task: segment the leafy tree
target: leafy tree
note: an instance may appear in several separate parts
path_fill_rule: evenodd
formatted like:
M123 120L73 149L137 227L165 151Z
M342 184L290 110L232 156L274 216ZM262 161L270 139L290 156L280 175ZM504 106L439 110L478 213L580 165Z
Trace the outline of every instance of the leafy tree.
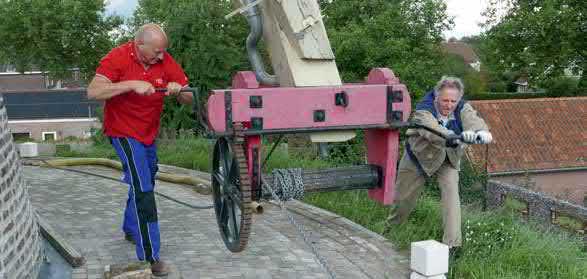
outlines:
M490 30L484 35L482 57L485 64L490 67L492 73L515 72L527 74L532 83L546 82L564 75L564 70L568 69L577 74L585 71L586 65L587 41L585 37L586 30L587 2L580 0L504 0L502 1L494 1L486 12L487 18L486 26L491 26ZM504 5L509 8L501 18L499 15L499 7ZM584 73L581 79L585 79Z
M464 61L463 57L459 56L459 55L447 53L444 58L443 62L442 72L444 75L448 75L457 77L461 78L465 86L465 94L477 94L485 92L487 89L487 84L484 71L479 72L474 69Z
M465 36L460 39L460 41L468 44L472 46L475 51L477 52L479 44L480 45L482 41L482 40L481 36L477 35L473 35L469 36Z
M465 86L465 94L478 94L483 93L487 91L487 82L485 77L484 72L477 72L470 67L464 75L462 79Z
M325 15L325 23L336 57L338 67L345 81L361 81L373 67L389 67L407 85L411 93L418 96L432 87L442 74L443 56L440 47L443 31L452 25L452 20L446 15L446 4L439 0L396 1L382 0L363 1L359 0L337 0L330 3L326 1L320 1Z
M83 74L93 73L99 60L112 46L108 32L121 23L120 17L104 17L105 1L97 0L62 0L58 1L46 0L22 0L18 1L0 0L0 56L6 62L15 64L19 71L29 70L33 65L44 71L48 71L53 77L63 77L69 74L69 68L78 67Z
M578 80L573 78L565 77L561 77L553 80L546 85L546 91L548 95L553 97L566 96L573 96L578 94Z
M463 57L460 56L456 54L447 53L445 57L444 58L443 73L446 75L456 76L462 78L463 78L469 69L467 69L471 67L466 64L466 63Z

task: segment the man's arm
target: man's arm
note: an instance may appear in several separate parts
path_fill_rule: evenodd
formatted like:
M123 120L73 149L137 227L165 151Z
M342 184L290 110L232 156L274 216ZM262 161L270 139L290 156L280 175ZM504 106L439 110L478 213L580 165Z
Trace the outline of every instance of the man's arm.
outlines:
M87 89L87 95L88 99L99 100L106 100L118 95L131 91L134 91L138 94L143 95L149 95L155 92L154 88L150 83L143 81L132 80L113 83L109 80L101 76L95 76L89 85Z
M469 103L465 103L461 111L461 118L464 130L471 130L476 132L482 130L489 131L488 127L484 120L480 117L477 112Z
M439 124L437 119L430 112L422 110L416 110L413 115L412 121L417 124L428 127L437 131L447 136L451 133L451 131ZM430 142L440 144L444 144L446 140L444 138L437 135L429 131L419 128L421 129L410 129L405 133L409 136L418 135L423 137Z

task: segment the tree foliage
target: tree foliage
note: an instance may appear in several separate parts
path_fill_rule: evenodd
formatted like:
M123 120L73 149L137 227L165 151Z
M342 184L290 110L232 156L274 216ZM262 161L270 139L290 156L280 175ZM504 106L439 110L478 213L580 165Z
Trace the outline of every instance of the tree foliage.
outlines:
M586 67L587 41L585 37L587 30L587 2L579 0L504 0L502 1L494 1L486 12L488 26L492 26L484 36L482 56L484 63L489 67L493 73L516 72L520 74L527 74L531 82L548 82L564 75L565 68L575 74L584 73ZM499 7L504 5L510 8L500 17Z
M443 62L443 56L440 47L443 31L451 26L452 22L446 13L446 4L439 0L396 1L382 0L363 1L359 0L337 0L330 3L321 0L321 6L326 17L325 23L336 57L338 67L345 81L361 81L373 67L386 67L391 68L401 81L407 84L411 93L418 95L432 87L442 74Z
M443 75L447 75L461 78L464 84L465 88L465 94L468 95L483 93L487 91L486 73L483 71L479 72L474 69L466 63L463 57L456 54L447 53L443 58L443 64L442 71Z
M4 62L15 64L19 71L30 70L33 66L45 71L56 77L65 76L70 68L79 68L82 73L86 74L94 71L99 60L112 46L108 33L121 23L120 18L104 16L105 0L22 0L18 1L0 0L0 56Z

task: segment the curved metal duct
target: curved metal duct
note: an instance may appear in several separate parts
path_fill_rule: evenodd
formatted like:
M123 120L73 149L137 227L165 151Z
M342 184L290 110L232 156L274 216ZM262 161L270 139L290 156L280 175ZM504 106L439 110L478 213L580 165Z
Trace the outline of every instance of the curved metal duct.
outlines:
M260 83L268 85L278 85L277 77L266 72L262 59L257 49L257 45L263 34L263 21L261 16L259 13L259 9L258 5L256 5L246 10L245 15L250 27L250 32L247 38L246 43L247 52L249 60L254 70L257 79ZM244 5L247 5L255 1L253 0L244 0Z

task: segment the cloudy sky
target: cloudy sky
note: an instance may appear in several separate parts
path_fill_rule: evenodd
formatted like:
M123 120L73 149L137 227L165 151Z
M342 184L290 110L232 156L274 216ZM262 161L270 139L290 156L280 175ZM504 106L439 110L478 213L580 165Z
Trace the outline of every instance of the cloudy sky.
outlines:
M132 14L136 8L138 0L107 0L109 3L107 7L107 13L110 14L116 14L122 16L128 16L132 15Z
M482 31L479 25L483 20L481 13L487 8L489 0L445 0L447 4L449 16L454 16L454 29L447 31L443 34L448 38L453 37L459 38L464 36L468 36L478 34Z
M454 37L459 38L463 36L468 36L480 33L482 29L477 25L483 20L481 13L487 6L488 0L446 0L448 7L448 14L455 17L455 25L453 29L445 32L444 34L446 38ZM135 9L137 4L137 0L109 0L109 5L106 7L109 14L114 13L123 16L130 16Z

